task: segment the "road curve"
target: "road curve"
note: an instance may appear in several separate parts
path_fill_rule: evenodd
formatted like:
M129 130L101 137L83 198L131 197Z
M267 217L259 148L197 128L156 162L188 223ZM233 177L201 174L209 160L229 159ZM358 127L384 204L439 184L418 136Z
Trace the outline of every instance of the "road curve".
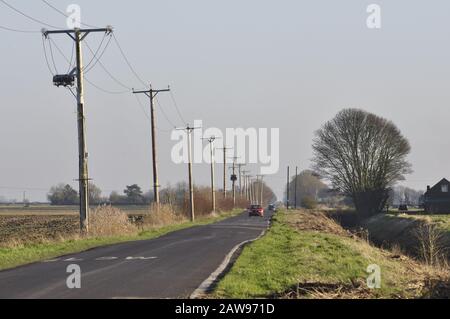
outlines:
M202 284L221 264L227 255L236 245L256 238L269 227L271 215L264 218L249 217L245 213L214 224L195 227L174 232L155 239L125 243L93 249L85 252L0 272L0 299L68 299L143 298L155 299L166 298L186 298ZM72 264L79 265L81 270L81 289L69 289L66 283L68 276L67 267Z

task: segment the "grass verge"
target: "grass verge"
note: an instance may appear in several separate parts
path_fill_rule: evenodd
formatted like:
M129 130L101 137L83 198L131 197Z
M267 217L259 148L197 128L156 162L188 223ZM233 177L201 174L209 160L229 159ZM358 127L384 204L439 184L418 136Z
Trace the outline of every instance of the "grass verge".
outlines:
M415 298L429 296L431 292L427 285L433 281L434 272L403 256L394 256L388 252L371 246L366 242L351 235L323 215L312 216L307 212L298 212L288 213L282 212L275 218L272 229L260 240L246 247L230 271L218 284L212 296L218 298ZM381 289L372 290L367 288L367 267L375 263L381 267L382 275Z
M21 244L16 247L0 247L0 270L10 269L18 266L66 255L80 252L99 247L126 242L153 239L175 231L197 226L211 224L238 215L243 210L234 210L230 212L225 212L215 216L204 217L199 219L195 222L184 222L177 224L164 226L142 231L135 235L118 236L81 239L75 239L56 241L52 241L34 244L30 243Z

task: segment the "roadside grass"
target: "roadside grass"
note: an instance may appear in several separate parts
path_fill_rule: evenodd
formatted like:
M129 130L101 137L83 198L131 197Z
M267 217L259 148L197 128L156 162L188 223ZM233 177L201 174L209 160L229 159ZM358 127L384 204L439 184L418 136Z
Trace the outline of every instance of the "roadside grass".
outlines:
M418 265L405 257L394 259L390 253L371 246L366 242L360 239L340 234L305 230L296 228L296 212L290 213L280 212L274 221L273 226L266 236L246 247L230 271L218 284L212 295L218 298L293 298L369 298L411 298L423 296L422 270L417 271ZM382 288L373 290L367 288L366 281L368 276L367 267L373 264L380 265L382 272Z
M62 256L82 252L94 248L127 242L153 239L178 230L215 223L228 218L238 215L243 210L232 210L234 211L221 213L215 216L207 216L200 218L194 222L186 222L143 230L134 235L117 236L92 238L78 238L47 241L44 240L40 243L18 243L16 246L0 247L0 270L10 269L15 267Z
M430 218L432 222L436 223L439 227L440 228L445 231L450 233L450 214L448 215L427 215L425 216Z

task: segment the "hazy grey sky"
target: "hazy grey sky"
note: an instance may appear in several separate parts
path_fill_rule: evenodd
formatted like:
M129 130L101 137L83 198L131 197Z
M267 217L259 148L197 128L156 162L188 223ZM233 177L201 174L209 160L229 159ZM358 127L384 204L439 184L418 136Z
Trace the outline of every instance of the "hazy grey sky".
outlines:
M411 162L415 172L408 177L407 185L420 189L450 175L449 119L450 31L450 2L444 0L424 1L401 0L393 1L330 0L288 1L237 0L217 1L198 0L181 1L61 1L52 0L63 11L69 3L81 4L84 22L101 26L113 24L117 36L132 63L143 78L158 87L171 86L186 120L202 119L206 127L280 127L281 141L281 168L279 174L267 180L280 196L285 185L285 165L310 168L311 142L315 130L345 107L362 108L393 120L412 144ZM0 146L1 151L0 194L10 198L21 198L24 189L32 200L44 200L48 187L59 182L72 183L77 177L77 143L75 101L67 91L53 87L44 59L41 34L22 34L0 30L1 67ZM151 184L149 123L133 96L104 94L86 83L86 103L91 176L104 191L122 190L126 184L137 183L148 190ZM159 132L161 184L186 180L186 166L171 163L170 152L173 144L168 133ZM36 18L58 26L65 26L65 19L39 1L8 0L11 4ZM115 76L131 87L141 87L120 56L113 42L101 60ZM39 30L41 26L15 13L0 3L0 26ZM368 30L366 7L373 2L382 7L382 29ZM90 80L109 90L123 90L98 67L87 75ZM169 96L161 96L161 104L176 125L182 125ZM205 164L195 166L196 184L208 184L210 168ZM72 44L66 36L53 37L60 47L70 56ZM89 35L89 46L97 47L102 36ZM67 69L67 63L54 51L59 70ZM171 128L159 111L159 127L164 130Z

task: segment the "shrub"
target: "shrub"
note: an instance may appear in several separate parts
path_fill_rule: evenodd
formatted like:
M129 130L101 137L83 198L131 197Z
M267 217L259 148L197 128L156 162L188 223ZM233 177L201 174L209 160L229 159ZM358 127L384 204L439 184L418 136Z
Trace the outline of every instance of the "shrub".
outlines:
M302 199L302 203L301 204L303 208L310 209L315 209L317 206L317 201L313 198L309 196L306 196Z
M186 217L175 209L174 206L168 205L160 205L159 210L156 206L152 206L149 214L144 217L143 223L143 227L146 228L162 227L163 226L181 223L187 220Z
M127 214L119 209L109 206L101 206L90 213L89 217L90 227L89 231L91 236L98 237L118 236L123 235L132 234L137 232L137 227L131 223L129 219Z
M419 256L427 265L432 266L441 266L445 263L447 258L446 253L446 248L443 242L444 237L444 233L439 227L439 226L430 222L426 222L414 230L414 235L417 239L419 243L418 252Z

